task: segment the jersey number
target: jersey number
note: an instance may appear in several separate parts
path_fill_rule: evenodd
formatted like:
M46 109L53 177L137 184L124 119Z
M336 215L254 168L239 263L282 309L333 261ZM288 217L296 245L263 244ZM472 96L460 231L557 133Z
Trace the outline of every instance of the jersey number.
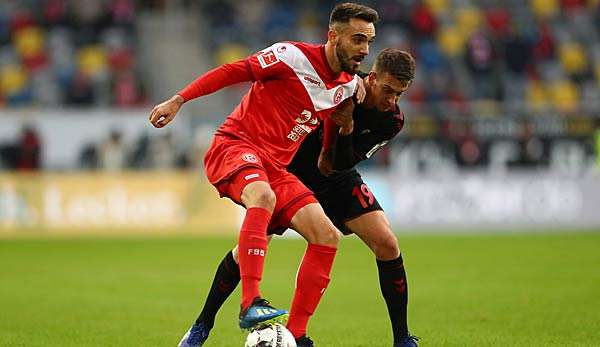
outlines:
M369 206L374 204L375 200L375 198L373 194L369 189L366 184L363 183L359 188L359 186L355 186L352 192L352 195L357 197L362 207L362 208L366 208Z

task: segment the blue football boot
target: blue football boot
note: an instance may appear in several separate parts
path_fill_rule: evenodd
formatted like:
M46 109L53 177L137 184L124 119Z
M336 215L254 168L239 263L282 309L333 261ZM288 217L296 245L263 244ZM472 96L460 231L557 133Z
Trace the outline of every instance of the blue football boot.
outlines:
M257 297L247 309L240 312L239 319L239 325L241 329L250 330L262 328L271 324L279 323L280 324L285 325L289 316L288 311L284 310L280 310L272 307L268 301L259 297Z
M418 347L417 340L418 342L419 338L415 336L407 335L402 341L394 343L393 347Z
M201 347L207 339L209 335L209 330L205 327L203 323L194 323L190 329L186 333L183 337L177 347Z

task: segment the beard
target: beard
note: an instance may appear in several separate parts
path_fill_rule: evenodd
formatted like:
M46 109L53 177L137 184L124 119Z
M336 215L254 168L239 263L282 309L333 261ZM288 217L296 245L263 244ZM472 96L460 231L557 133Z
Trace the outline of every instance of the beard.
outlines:
M336 56L340 62L341 70L347 73L351 74L355 74L359 71L359 66L353 63L353 59L339 42L336 46Z

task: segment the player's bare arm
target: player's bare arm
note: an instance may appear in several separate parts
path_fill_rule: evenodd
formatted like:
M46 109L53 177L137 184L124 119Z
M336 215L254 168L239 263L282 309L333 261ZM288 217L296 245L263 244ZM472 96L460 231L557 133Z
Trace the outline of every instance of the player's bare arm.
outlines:
M324 125L325 139L326 144L322 147L317 165L320 171L323 175L328 176L336 172L334 169L333 160L333 152L331 147L329 144L336 142L336 138L338 134L344 136L350 135L353 131L354 127L354 123L352 115L355 107L354 102L352 98L348 98L338 105L335 111L331 114L330 119L336 124L333 126Z
M183 104L185 99L177 94L169 99L157 105L153 108L151 113L149 119L153 126L157 128L161 128L165 126L172 121Z
M356 100L358 104L362 104L365 98L367 93L364 80L362 78L358 78L357 81L357 85L355 95Z
M339 134L343 135L347 135L353 132L353 124L354 124L352 116L355 106L352 98L348 98L340 104L332 114L331 118L336 124L339 128Z
M221 65L203 74L172 97L162 103L155 106L150 115L149 119L153 126L157 128L162 128L172 121L183 104L188 101L210 94L231 85L252 80L252 76L246 64L246 60L244 59L235 62Z

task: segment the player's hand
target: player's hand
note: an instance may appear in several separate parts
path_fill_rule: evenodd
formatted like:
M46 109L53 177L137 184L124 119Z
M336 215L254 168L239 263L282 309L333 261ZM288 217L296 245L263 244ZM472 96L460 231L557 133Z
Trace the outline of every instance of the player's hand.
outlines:
M347 135L353 132L353 119L352 115L354 110L354 103L352 98L348 98L338 105L335 111L332 113L331 118L340 128L339 133L342 135Z
M178 111L183 104L184 100L180 95L176 95L164 102L155 106L150 114L149 119L153 126L157 128L161 128L165 126L172 121L175 117Z
M362 104L366 96L366 89L364 80L362 78L358 78L356 90L355 94L356 98L358 104Z
M330 176L331 174L335 173L335 171L333 167L332 155L331 151L326 151L322 148L321 152L318 159L318 168L322 175L326 176Z

